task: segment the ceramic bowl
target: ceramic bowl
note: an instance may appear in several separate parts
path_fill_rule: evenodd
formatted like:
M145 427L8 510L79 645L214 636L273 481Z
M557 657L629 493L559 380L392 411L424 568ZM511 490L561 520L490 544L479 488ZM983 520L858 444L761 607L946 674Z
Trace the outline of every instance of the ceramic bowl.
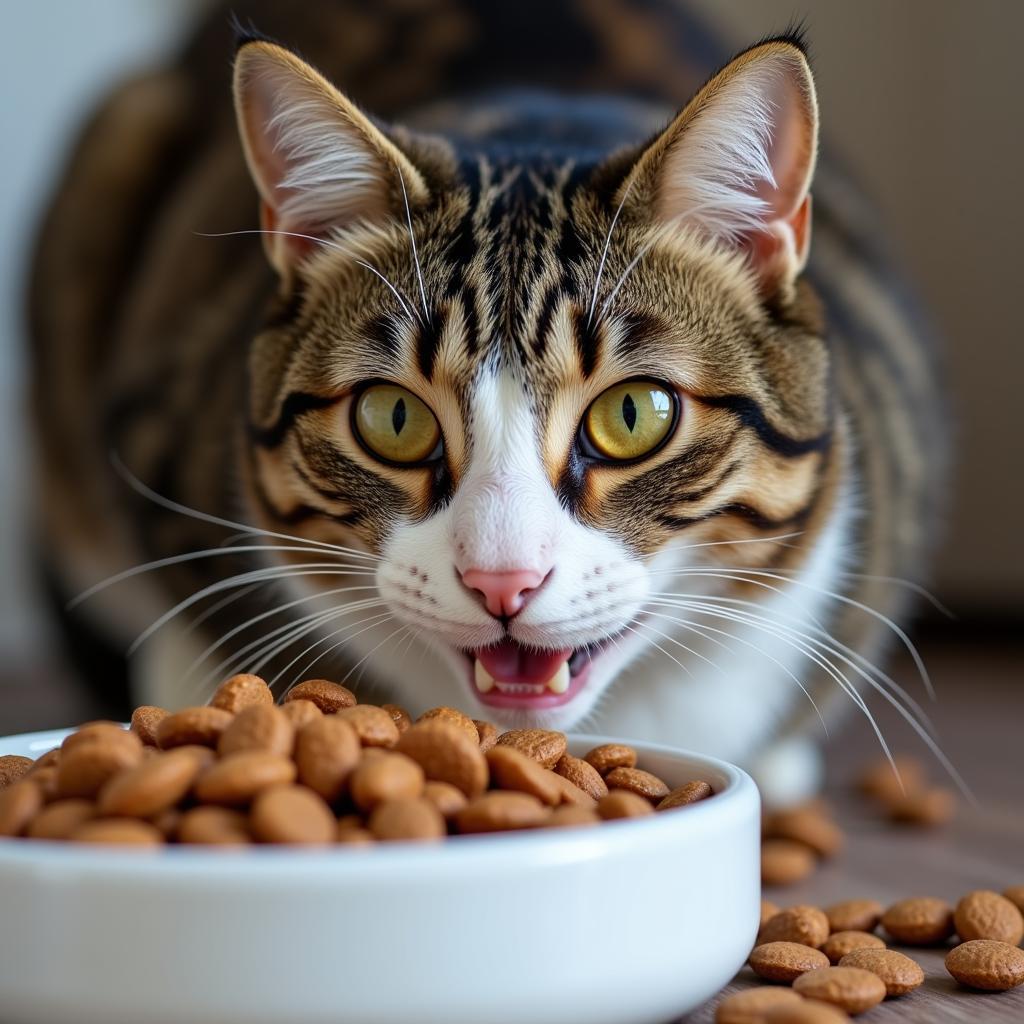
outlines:
M702 777L716 790L713 798L681 810L592 827L457 838L434 846L403 843L312 852L280 847L225 851L184 847L139 851L20 840L0 841L0 1013L5 1024L302 1024L574 1024L664 1024L702 1003L732 978L753 945L759 918L759 799L748 775L723 761L636 742L641 764L673 785ZM0 738L0 752L41 756L67 734L61 731ZM570 751L579 754L610 738L571 736Z

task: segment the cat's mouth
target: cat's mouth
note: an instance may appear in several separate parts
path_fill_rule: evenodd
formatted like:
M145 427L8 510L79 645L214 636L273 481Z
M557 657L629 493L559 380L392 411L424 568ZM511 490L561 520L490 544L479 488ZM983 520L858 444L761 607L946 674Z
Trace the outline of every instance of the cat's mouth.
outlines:
M492 707L535 710L557 707L568 703L585 685L592 661L599 656L614 638L608 637L576 649L538 650L508 639L496 645L463 652L469 664L470 682L479 701Z

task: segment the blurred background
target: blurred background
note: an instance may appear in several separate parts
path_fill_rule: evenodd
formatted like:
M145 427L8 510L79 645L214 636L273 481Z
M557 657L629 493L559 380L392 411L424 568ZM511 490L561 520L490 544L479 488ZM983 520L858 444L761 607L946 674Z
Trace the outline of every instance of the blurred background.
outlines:
M861 0L857 4L784 0L695 0L692 4L736 48L786 27L794 17L805 19L819 87L824 133L829 146L856 172L884 214L891 242L946 342L959 443L947 533L934 580L934 591L957 612L958 622L921 627L934 640L971 636L1002 645L1017 638L1024 623L1024 499L1017 389L1024 372L1024 349L1019 308L1020 242L1024 229L1019 187L1024 169L1024 134L1020 130L1022 79L1018 42L1024 32L1024 5L997 1ZM26 344L22 315L26 267L36 223L79 124L113 82L175 50L203 0L37 0L7 10L8 51L0 68L4 148L0 171L0 516L0 687L16 700L1 700L3 731L69 722L80 715L80 697L49 658L49 635L35 593L27 531L31 440L22 426ZM523 77L529 79L529 56L524 54Z

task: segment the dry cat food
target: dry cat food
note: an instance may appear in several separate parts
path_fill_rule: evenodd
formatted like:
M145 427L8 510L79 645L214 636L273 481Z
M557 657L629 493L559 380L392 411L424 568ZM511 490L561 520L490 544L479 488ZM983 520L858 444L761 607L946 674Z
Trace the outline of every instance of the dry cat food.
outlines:
M949 789L933 785L929 782L924 765L916 759L898 756L891 762L883 758L870 764L863 772L858 782L859 791L874 803L890 821L897 824L924 827L936 827L947 823L955 814L957 802L955 794Z
M762 823L762 843L761 866L762 881L765 885L784 886L799 882L811 874L821 861L833 857L841 851L845 842L845 835L832 817L829 807L822 800L814 800L807 803L770 812L764 816Z
M708 782L696 779L674 789L638 765L636 751L622 744L603 744L579 758L570 755L563 733L537 729L500 731L449 707L431 709L414 722L400 706L360 704L348 688L326 680L306 680L291 689L280 706L275 704L269 686L256 675L236 675L222 684L208 705L171 712L150 705L135 710L129 729L112 722L86 723L38 761L11 755L0 757L0 836L144 846L178 843L239 846L254 843L366 845L389 840L436 840L456 834L589 825L684 807L714 795Z

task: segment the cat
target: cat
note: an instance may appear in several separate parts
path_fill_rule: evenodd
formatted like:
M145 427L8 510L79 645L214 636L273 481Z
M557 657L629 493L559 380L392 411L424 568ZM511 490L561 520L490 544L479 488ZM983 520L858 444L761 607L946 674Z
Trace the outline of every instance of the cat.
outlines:
M194 704L231 671L259 671L279 689L312 673L419 712L446 703L506 727L577 729L692 748L751 767L770 802L800 800L819 784L821 727L873 689L915 714L879 664L924 570L941 496L945 415L929 335L885 258L875 218L835 167L818 167L818 105L807 50L798 31L757 42L699 85L711 44L679 6L648 1L501 4L384 4L242 5L239 13L283 41L239 28L230 109L225 10L216 9L175 62L125 84L103 105L78 143L42 229L32 283L40 534L52 590L62 599L86 592L65 622L86 648L78 663L111 688L119 670L103 653L143 636L131 665L131 698L164 704Z

